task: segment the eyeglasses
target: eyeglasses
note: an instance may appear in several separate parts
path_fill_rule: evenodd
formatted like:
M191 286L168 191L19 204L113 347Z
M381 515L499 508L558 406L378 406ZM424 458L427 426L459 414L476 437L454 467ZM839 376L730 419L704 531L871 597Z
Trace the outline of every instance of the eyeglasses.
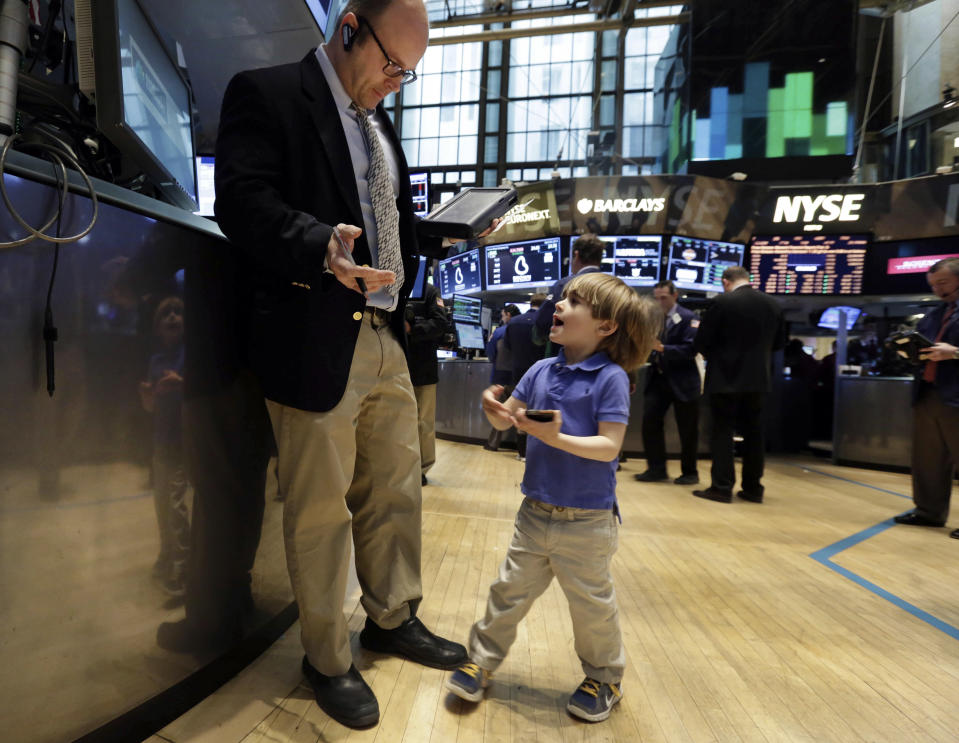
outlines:
M391 59L380 41L376 35L372 26L364 16L358 16L358 23L367 25L374 40L388 62L383 68L383 72L389 77L396 78L401 78L400 82L403 86L417 80L417 75L415 71L410 69L405 69Z

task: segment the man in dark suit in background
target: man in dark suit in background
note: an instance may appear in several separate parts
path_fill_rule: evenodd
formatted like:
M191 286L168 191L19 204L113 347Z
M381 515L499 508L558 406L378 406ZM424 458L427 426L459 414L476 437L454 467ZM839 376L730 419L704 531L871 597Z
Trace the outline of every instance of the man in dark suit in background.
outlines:
M216 151L216 215L223 232L257 267L250 336L250 360L262 386L277 443L279 485L284 498L284 531L288 568L300 615L304 673L320 706L333 718L353 728L376 724L378 700L352 663L349 628L343 612L352 544L367 619L359 643L369 650L395 653L432 667L455 668L467 658L464 647L431 634L415 615L421 599L421 479L416 404L405 357L405 302L416 274L417 252L442 256L440 241L417 241L406 161L397 135L380 101L416 77L413 70L427 49L428 17L422 0L349 0L335 23L330 43L310 51L300 63L238 73L230 82L223 101Z
M506 327L503 346L509 351L512 362L512 378L514 387L533 364L544 357L544 345L535 343L533 336L534 325L538 311L546 299L546 295L538 293L531 296L530 301L530 309L525 313L511 320ZM517 458L521 461L525 461L527 438L527 433L517 431Z
M674 480L676 484L689 485L698 483L697 459L699 399L701 395L701 378L695 358L694 340L700 323L695 313L677 304L678 292L671 280L657 282L653 290L654 298L664 311L664 326L654 347L646 373L642 427L643 444L647 462L647 471L635 475L635 479L642 482L650 482L668 479L666 463L667 457L664 428L666 411L673 405L681 446L681 475Z
M784 348L786 335L781 308L776 301L749 286L749 272L743 267L729 267L721 276L725 294L717 296L705 314L694 341L694 348L706 358L705 392L709 397L712 420L711 446L712 450L711 486L707 489L692 491L695 496L721 502L731 503L735 480L733 432L736 427L743 438L742 489L736 494L747 501L762 503L764 491L761 482L764 464L763 407L769 387L771 352Z
M596 235L587 233L576 239L572 245L570 269L570 273L556 282L550 290L538 311L534 321L535 332L533 339L538 344L545 345L548 340L556 303L562 299L566 284L575 276L581 273L597 272L601 270L602 258L604 253L605 245Z
M959 462L959 317L956 312L959 299L959 259L949 258L937 262L930 268L927 276L931 289L943 301L919 321L916 330L935 344L923 350L922 357L928 360L916 372L913 404L912 478L914 511L894 517L895 522L908 525L942 527L948 516L955 469ZM950 533L951 537L959 539L959 528Z
M421 485L428 485L427 472L436 461L435 428L436 395L438 380L438 365L436 352L447 330L448 323L445 306L438 290L431 284L425 283L422 300L408 302L406 311L407 357L411 381L416 399L418 415L418 429L421 464Z
M492 333L487 343L486 353L490 363L490 384L503 386L503 390L500 396L501 403L507 399L512 391L514 384L512 373L512 359L509 351L505 346L505 335L508 324L521 314L519 308L513 304L508 304L501 310L500 324ZM493 427L488 435L484 448L491 451L498 451L505 432Z

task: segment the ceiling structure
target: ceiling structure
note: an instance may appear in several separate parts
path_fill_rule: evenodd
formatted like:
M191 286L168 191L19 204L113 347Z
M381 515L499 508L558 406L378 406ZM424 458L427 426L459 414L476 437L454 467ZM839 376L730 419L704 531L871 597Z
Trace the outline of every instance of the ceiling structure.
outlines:
M203 4L192 0L167 0L140 4L172 50L179 46L188 69L198 109L197 150L199 154L213 154L221 100L231 76L242 70L297 61L324 40L306 0L221 0ZM431 38L430 44L446 44L578 31L614 29L627 26L673 24L688 20L688 4L671 0L425 0L433 29L445 31ZM931 0L859 0L862 12L891 13L920 6ZM544 28L503 28L497 26L511 21L571 17L568 24L560 23ZM343 0L331 0L334 14L343 4ZM594 19L584 22L583 13L591 13ZM468 26L458 35L450 29Z

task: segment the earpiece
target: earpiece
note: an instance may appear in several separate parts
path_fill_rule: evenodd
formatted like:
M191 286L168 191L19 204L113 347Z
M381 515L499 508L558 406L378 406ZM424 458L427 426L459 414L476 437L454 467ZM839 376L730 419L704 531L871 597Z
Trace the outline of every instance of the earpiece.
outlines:
M346 51L350 51L355 42L356 31L347 23L344 23L342 27L342 36L343 46Z

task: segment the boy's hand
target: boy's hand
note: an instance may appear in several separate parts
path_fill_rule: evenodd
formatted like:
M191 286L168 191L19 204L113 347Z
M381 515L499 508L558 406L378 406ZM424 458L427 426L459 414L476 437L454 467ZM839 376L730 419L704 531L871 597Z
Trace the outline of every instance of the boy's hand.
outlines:
M504 388L502 385L492 385L484 390L482 397L482 407L485 414L489 417L502 419L505 422L512 423L512 417L507 407L497 400L502 395Z
M519 409L512 418L513 425L520 431L536 437L547 444L551 444L557 440L559 436L562 423L562 416L559 410L550 411L554 414L553 420L548 422L540 422L532 420L525 416L526 409Z

